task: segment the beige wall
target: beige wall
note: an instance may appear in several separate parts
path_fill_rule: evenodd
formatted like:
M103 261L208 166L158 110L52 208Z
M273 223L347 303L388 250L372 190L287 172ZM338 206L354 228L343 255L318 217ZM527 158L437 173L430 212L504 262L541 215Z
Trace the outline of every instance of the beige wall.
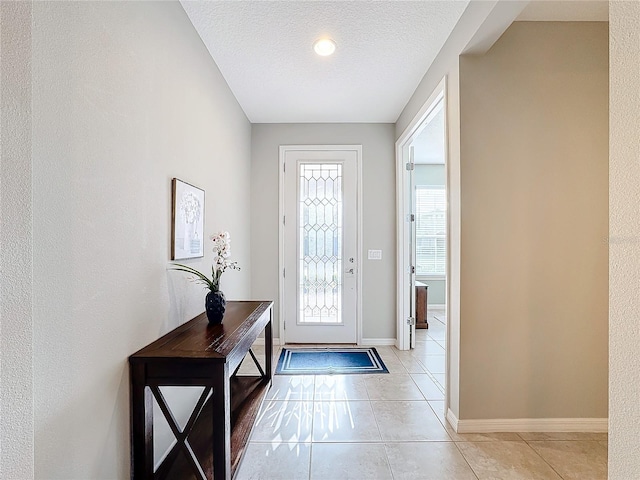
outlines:
M460 419L525 418L607 418L607 232L608 60L606 23L518 23L513 24L485 56L460 58L461 192Z
M251 225L253 234L251 251L252 267L252 295L256 298L273 299L276 303L274 318L278 319L278 224L279 145L362 145L363 151L362 169L363 225L362 239L363 255L360 264L363 270L362 300L363 312L363 337L367 339L396 339L395 295L395 172L394 129L392 124L254 124L252 130L252 162ZM367 249L383 249L382 261L366 260ZM280 336L277 325L273 335Z
M640 280L640 68L638 61L640 57L640 3L629 1L611 1L609 6L610 24L610 104L609 223L609 332L610 336L609 433L609 478L613 480L640 478L640 441L637 427L640 422L640 404L637 399L640 386L640 356L638 350L640 335L637 324L640 317L640 296L637 291Z
M222 287L230 299L250 296L250 238L249 211L251 126L178 2L33 2L33 138L32 142L34 278L33 282L35 425L35 474L42 479L129 478L129 422L128 355L204 310L204 290L181 273L169 271L171 178L176 176L206 190L205 234L224 228L232 233L232 254L244 270L225 274ZM211 268L210 247L205 247L205 258L188 262L197 269Z

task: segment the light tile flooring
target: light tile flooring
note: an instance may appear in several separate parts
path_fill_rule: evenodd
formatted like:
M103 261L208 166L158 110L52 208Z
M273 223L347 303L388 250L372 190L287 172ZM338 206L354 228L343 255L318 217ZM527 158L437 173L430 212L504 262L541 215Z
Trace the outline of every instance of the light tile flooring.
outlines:
M444 422L445 329L443 312L430 311L429 330L418 330L416 349L407 353L391 347L376 347L391 374L386 375L276 376L260 413L235 480L259 479L270 480L364 480L387 479L451 480L500 479L518 480L557 479L595 480L607 478L607 435L588 433L535 433L457 434ZM240 371L250 371L249 361ZM281 350L277 347L273 355L277 359Z

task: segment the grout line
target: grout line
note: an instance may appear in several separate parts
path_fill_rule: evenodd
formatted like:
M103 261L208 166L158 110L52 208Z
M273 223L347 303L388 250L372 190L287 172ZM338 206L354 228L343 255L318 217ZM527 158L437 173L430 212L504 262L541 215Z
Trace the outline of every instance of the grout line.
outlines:
M475 470L463 453L456 441L453 442L457 449L467 465L468 465L471 471L476 477L479 480L479 475Z
M396 480L389 458L388 448L387 447L387 443L384 443L383 445L385 453L387 460L387 464L391 473L391 476L392 480Z
M389 457L389 456L386 443L383 443L383 451L385 452L385 456L387 461L387 466L392 480L395 480L396 478L393 471Z
M308 480L311 480L312 465L313 455L313 441L311 441L309 448L309 456L308 475ZM313 440L313 436L312 437L311 435L311 440ZM313 435L313 431L312 430L312 435Z
M560 479L564 479L564 478L543 456L535 449L529 444L529 441L523 439L524 443L537 455L542 459L544 463L545 463L557 474Z
M313 375L313 391L311 405L311 417L310 440L310 448L309 463L308 476L309 480L311 480L313 459L314 451L314 443L315 417L315 409L316 383L317 375Z
M450 443L463 444L471 443L478 444L485 444L504 443L508 442L515 443L524 443L519 441L491 440L472 441L458 440L444 440L440 439L428 440L413 440L409 439L397 440L365 440L359 439L352 441L346 440L324 441L317 441L313 442L309 441L302 441L280 442L284 445L309 445L344 444L364 444L368 445L377 444L426 444L443 443L452 444ZM261 440L249 442L252 444L273 445L273 441Z
M427 399L425 394L422 391L418 385L415 379L410 374L410 377L413 383L423 397L425 402L426 400L428 403L428 399Z
M452 442L455 442L449 433L447 429L446 422L446 416L444 419L444 424L439 414L435 411L435 409L433 405L431 405L430 401L427 401L428 405L442 426Z
M375 409L374 408L373 403L370 399L370 407L373 414L373 418L377 428L379 437L380 437L381 441L384 441L382 434L381 428L380 428ZM386 453L386 449L385 447L385 451Z

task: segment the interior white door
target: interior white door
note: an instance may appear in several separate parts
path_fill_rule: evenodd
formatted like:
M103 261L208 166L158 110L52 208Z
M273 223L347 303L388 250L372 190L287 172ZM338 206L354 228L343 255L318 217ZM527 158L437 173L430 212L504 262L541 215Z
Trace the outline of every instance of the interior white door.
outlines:
M357 237L358 233L357 206L358 150L326 150L284 150L284 214L284 294L283 298L284 338L286 343L357 343L357 274L358 264Z
M414 156L414 146L410 146L409 176L407 174L409 197L409 210L410 212L408 224L409 232L408 238L410 243L409 247L410 263L410 267L408 272L410 311L409 333L410 339L410 348L414 350L416 341L416 321L417 317L416 304L416 291L415 287L416 277L416 224L415 179L414 171L415 167Z

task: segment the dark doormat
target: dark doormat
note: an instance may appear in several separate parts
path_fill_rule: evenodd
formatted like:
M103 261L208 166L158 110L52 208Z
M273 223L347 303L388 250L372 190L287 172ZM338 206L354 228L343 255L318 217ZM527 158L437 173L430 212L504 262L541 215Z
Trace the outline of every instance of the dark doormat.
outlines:
M276 374L285 375L320 375L343 374L360 374L389 373L387 369L375 348L283 348L276 369Z

